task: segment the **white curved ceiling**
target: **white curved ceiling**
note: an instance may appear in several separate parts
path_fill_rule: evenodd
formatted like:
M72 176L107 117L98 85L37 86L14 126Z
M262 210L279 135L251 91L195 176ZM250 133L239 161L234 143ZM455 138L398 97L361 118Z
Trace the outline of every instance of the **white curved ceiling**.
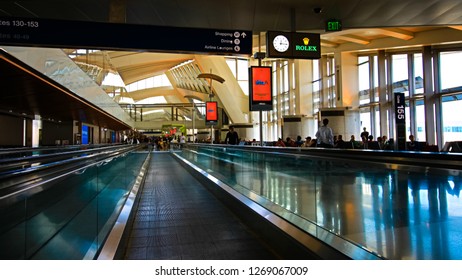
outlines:
M202 28L251 30L254 35L254 51L258 50L258 36L269 30L309 32L321 33L321 43L323 51L372 49L378 46L394 47L401 43L415 46L433 43L430 39L436 30L440 34L434 38L455 38L450 42L462 42L462 0L231 0L227 1L213 0L171 0L167 1L151 0L89 0L69 1L65 0L19 1L1 0L0 5L0 17L17 17L106 22L120 22L132 24ZM191 59L194 55L180 54L168 54L118 51L107 51L112 69L118 72L126 84L151 76L156 73L160 74L183 62ZM343 31L326 33L324 30L327 19L337 19L342 21ZM184 99L178 94L178 102ZM264 36L259 41L264 42ZM138 97L144 96L144 91Z

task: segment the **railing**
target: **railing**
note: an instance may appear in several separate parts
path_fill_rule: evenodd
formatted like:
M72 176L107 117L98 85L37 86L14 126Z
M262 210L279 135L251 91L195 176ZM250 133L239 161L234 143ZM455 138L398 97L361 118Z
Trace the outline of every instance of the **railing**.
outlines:
M0 259L94 259L101 248L129 192L148 153L138 153L147 147L143 145L126 145L117 147L89 149L85 151L74 151L59 155L42 157L43 162L36 162L34 156L24 167L5 171L0 174Z
M387 258L393 259L410 258L423 259L446 258L435 254L438 250L428 251L427 248L435 237L432 231L424 225L406 226L406 216L400 218L400 213L406 213L413 209L412 215L424 217L435 210L447 213L457 213L462 207L462 202L459 198L461 183L461 154L454 154L419 152L399 152L343 150L339 149L258 147L245 146L189 144L180 152L174 153L193 164L214 178L222 182L272 213L296 226L325 244L329 244L337 250L352 259L364 259ZM462 245L459 249L441 248L441 250L452 250L450 254L457 255L462 249ZM433 222L451 223L452 219L442 219ZM419 243L407 244L414 238L420 239ZM382 237L387 234L395 237L390 239ZM442 208L434 207L439 203ZM449 224L445 227L457 226Z

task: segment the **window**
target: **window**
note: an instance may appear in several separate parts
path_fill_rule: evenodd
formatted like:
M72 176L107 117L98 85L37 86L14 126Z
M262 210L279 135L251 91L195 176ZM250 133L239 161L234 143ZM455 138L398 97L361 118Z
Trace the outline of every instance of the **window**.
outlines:
M370 93L370 70L369 57L367 56L359 56L358 59L358 66L359 76L358 74L359 82L359 101L360 105L367 104L371 102Z
M420 53L417 53L413 54L414 76L414 90L415 90L414 94L420 94L424 93L423 84L423 65L422 54Z
M241 88L244 93L244 94L248 96L249 92L249 84L248 80L249 78L248 74L249 68L249 63L247 59L233 58L226 58L226 62Z
M439 64L440 62L439 68L440 92L453 92L462 90L462 79L460 79L460 72L459 68L462 63L462 51L453 51L451 52L441 52L439 56Z
M128 92L129 92L146 89L158 87L171 86L170 82L165 74L161 75L159 75L147 78L128 85L127 86L126 88Z
M462 107L462 94L458 94L456 95L444 96L442 99L442 116L443 138L443 143L451 141L462 141L462 120L456 112L460 111Z
M409 96L409 87L408 64L408 58L407 54L396 54L392 56L392 89L393 93L398 92L402 92L405 94L405 98Z
M418 141L426 141L425 120L425 109L424 102L421 98L420 100L416 100L415 105L415 120L416 126L415 139Z
M315 114L320 111L319 110L321 106L321 94L322 82L320 74L320 62L318 59L317 61L313 61L313 67L312 78L313 82L312 87L313 97L312 95L313 101L312 99L313 105L313 113Z
M327 86L327 94L328 106L331 107L336 107L336 98L335 71L335 62L333 57L327 57L327 82L326 80Z

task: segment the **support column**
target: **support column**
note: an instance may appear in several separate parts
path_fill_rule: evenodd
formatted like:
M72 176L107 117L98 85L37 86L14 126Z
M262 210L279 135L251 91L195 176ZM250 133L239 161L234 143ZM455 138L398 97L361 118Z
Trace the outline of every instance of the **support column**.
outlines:
M322 81L322 86L320 94L320 102L321 108L329 108L328 91L328 84L327 79L328 81L327 70L327 57L328 56L325 55L321 56L320 72L320 74Z
M425 121L426 141L429 145L434 145L438 143L440 150L442 147L441 139L436 139L440 137L441 133L441 122L438 126L438 132L435 122L436 119L441 120L440 107L440 103L437 97L435 97L433 90L432 51L430 46L424 46L422 52L423 56L424 96L425 117Z
M378 55L378 87L379 103L380 125L380 135L376 136L381 136L385 135L389 138L391 137L389 123L389 119L390 103L387 97L387 92L386 69L386 58L384 50L379 50Z
M350 107L356 110L359 106L359 86L358 77L357 56L353 54L349 53L335 53L336 73L340 74L337 79L338 83L336 84L337 90L337 98L342 105L338 107Z
M413 55L408 53L407 57L408 65L407 64L408 70L408 81L409 87L408 85L409 97L409 116L405 116L410 120L410 135L414 135L415 136L417 135L416 114L416 103L413 97L413 93L415 92L415 88L414 83L415 83L414 72L414 66L413 68L414 62Z

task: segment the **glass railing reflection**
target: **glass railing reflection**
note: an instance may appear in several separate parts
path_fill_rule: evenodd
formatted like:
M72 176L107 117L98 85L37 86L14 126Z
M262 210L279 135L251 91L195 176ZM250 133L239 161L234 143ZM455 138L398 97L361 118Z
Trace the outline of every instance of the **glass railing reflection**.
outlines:
M54 180L44 188L31 195L19 199L14 203L0 204L0 259L44 259L48 260L61 259L71 260L92 259L96 256L117 217L148 153L131 152L121 156L90 165L75 171L72 175Z
M462 210L462 202L459 196L462 184L459 176L428 172L422 173L420 168L413 171L387 168L385 164L279 153L275 150L265 152L248 149L236 149L215 145L192 145L180 155L234 188L252 192L285 209L291 213L316 225L324 235L327 231L380 256L390 259L462 259L462 247L457 241L462 235L448 229L459 227Z

